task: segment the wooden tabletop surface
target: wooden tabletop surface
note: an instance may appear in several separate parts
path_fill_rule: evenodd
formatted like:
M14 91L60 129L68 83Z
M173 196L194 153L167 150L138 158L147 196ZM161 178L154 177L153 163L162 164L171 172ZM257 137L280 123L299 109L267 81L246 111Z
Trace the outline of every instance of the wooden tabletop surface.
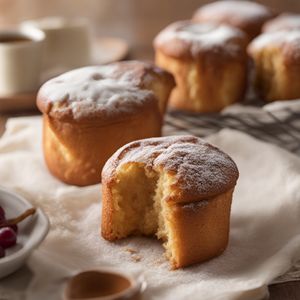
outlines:
M76 0L68 0L64 1L56 0L49 1L31 0L22 1L14 0L0 0L0 29L12 25L16 24L22 20L41 17L49 15L78 16L84 16L90 18L93 28L94 35L105 36L117 36L126 38L129 42L131 46L130 58L135 59L145 59L150 60L153 58L152 41L158 31L171 22L182 19L186 19L190 17L195 9L203 3L211 2L212 1L202 0L173 1L167 0L128 0L124 1L116 0L88 0L84 1ZM272 285L269 287L271 300L300 300L300 281ZM259 2L272 7L278 11L283 11L300 12L300 0L260 0ZM4 132L6 120L10 117L37 114L37 111L28 112L20 111L18 113L4 114L0 114L0 136Z

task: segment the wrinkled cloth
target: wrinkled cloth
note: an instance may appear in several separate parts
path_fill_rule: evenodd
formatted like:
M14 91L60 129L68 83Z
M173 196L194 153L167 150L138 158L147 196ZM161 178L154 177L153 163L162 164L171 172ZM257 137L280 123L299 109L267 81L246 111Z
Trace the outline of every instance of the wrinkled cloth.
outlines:
M26 267L0 282L0 295L11 296L11 299L49 300L59 298L66 278L79 270L102 268L110 268L130 273L136 276L143 275L147 283L144 299L200 299L204 300L231 299L255 300L265 298L268 293L267 286L273 279L287 271L300 257L300 158L276 146L255 139L242 132L226 129L206 139L228 153L236 162L240 172L240 176L234 193L231 216L230 239L228 247L221 256L204 263L180 270L171 271L168 261L163 256L164 251L160 242L152 238L132 237L114 243L106 242L100 235L101 203L101 186L77 187L63 184L49 173L43 159L41 141L41 117L9 119L7 128L0 141L0 185L24 196L34 205L42 208L50 218L51 230L42 245L31 255Z

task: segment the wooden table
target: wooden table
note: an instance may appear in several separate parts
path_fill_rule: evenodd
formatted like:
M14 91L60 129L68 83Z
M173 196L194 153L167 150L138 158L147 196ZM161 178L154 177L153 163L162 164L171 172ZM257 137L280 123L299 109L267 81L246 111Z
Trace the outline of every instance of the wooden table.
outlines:
M50 15L79 16L77 15L88 17L91 21L93 25L93 31L99 35L106 36L108 35L121 36L127 39L131 44L132 49L130 58L137 59L153 59L153 53L151 45L153 38L159 30L171 22L181 19L186 19L190 17L195 9L202 3L211 2L207 0L169 1L171 0L128 0L124 1L116 0L90 0L82 1L78 0L66 1L54 0L50 1L30 0L25 1L11 0L1 0L0 5L0 27L5 27L9 24L15 24L25 19L35 18ZM300 281L273 285L270 286L270 300L300 300ZM285 11L300 12L300 0L260 0L258 1L270 6L279 11ZM7 118L15 116L17 114L0 114L0 136L4 132L4 128ZM19 112L17 115L27 115L36 114L37 110L33 112Z

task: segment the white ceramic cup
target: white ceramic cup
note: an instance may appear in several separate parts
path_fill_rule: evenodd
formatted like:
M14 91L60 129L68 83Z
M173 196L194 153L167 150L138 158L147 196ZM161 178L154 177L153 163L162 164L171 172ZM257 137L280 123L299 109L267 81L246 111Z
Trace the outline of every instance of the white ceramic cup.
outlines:
M81 18L77 18L69 19L61 17L48 17L40 19L24 21L21 25L21 28L30 29L35 28L41 30L45 33L45 49L43 57L43 69L46 71L51 71L51 69L60 69L62 70L85 66L91 63L91 37L89 24L88 20Z
M10 30L0 31L0 96L8 96L20 93L36 91L40 84L41 61L43 48L42 49L45 36L43 32L36 29L28 30L24 30Z

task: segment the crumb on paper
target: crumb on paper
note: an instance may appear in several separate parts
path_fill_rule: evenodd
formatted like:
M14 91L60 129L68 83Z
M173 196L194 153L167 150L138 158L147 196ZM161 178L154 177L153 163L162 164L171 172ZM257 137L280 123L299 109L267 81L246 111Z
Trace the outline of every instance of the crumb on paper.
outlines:
M136 262L140 262L142 258L140 255L135 254L131 256L132 260Z
M131 254L137 254L138 252L139 251L132 248L126 247L128 248L124 248L124 251L129 252Z
M126 247L128 248L124 248L124 251L129 253L132 260L136 262L137 262L141 261L142 257L138 254L140 252L137 250L132 248Z
M162 264L166 262L167 261L163 258L161 258L156 260L155 260L153 264L156 266L162 265Z

